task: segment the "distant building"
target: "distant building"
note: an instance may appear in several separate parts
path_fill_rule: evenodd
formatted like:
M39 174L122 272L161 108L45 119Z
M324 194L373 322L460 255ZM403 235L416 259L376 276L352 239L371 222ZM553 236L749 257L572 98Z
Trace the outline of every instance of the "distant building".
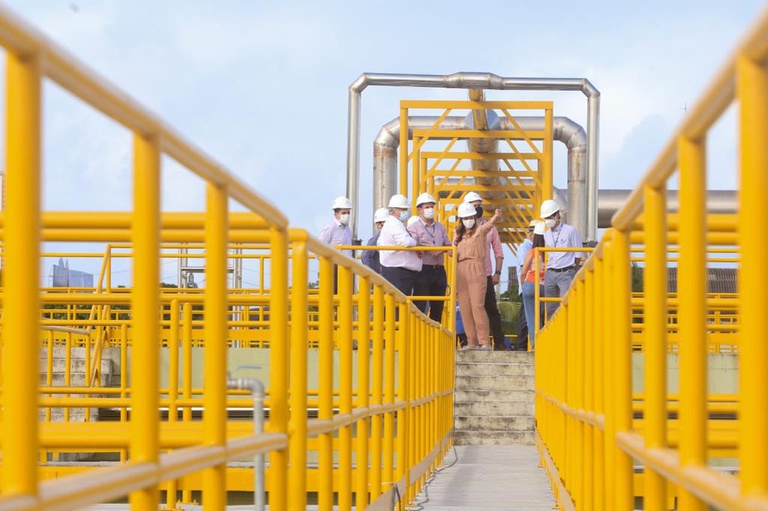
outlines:
M92 288L94 285L94 275L89 273L69 269L68 262L60 258L58 264L53 264L51 275L51 287L73 287Z
M738 293L737 276L737 269L733 268L707 268L708 278L708 287L707 291L710 293L721 294ZM668 292L672 293L676 293L678 288L677 283L677 267L671 267L667 269Z

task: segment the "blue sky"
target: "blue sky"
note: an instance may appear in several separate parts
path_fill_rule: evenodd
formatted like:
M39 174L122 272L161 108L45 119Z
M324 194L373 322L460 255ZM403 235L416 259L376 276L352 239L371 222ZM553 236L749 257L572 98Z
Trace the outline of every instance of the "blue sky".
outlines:
M6 4L56 42L150 109L288 214L292 223L316 233L328 219L331 200L345 191L347 86L363 72L450 73L461 71L492 72L502 76L587 77L601 92L600 184L604 188L632 188L691 105L766 3L757 0L723 1L569 2L368 2L180 1L12 0ZM131 139L125 131L49 84L45 90L45 206L50 209L129 209ZM371 195L372 142L380 127L397 115L399 99L434 98L465 99L465 92L374 88L364 92L361 155L361 201L367 203ZM199 209L203 202L203 185L174 164L164 166L164 209ZM733 115L725 118L712 145L711 188L734 188ZM580 94L494 94L490 99L554 99L556 111L586 126L586 101ZM565 186L564 150L558 149L555 185ZM362 205L360 235L367 240L370 205Z

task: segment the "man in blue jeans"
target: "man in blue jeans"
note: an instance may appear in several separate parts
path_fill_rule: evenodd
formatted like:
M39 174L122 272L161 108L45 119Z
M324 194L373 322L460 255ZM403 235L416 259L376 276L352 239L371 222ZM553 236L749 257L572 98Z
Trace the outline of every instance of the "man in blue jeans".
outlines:
M584 256L582 252L562 252L552 251L548 253L548 258L545 279L545 297L561 297L566 294ZM548 229L544 236L546 248L582 248L583 246L580 234L574 226L562 223L560 208L556 201L550 199L542 202L540 214ZM547 304L547 318L551 318L559 306L559 303L551 303Z

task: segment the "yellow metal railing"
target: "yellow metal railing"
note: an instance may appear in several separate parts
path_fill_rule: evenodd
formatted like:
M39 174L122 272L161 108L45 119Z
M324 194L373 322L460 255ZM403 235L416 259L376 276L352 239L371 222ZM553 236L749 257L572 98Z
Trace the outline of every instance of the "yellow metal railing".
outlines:
M647 511L724 509L733 510L768 509L768 348L765 338L768 319L765 308L765 291L768 287L768 239L754 232L754 219L762 217L768 190L768 105L768 13L762 17L719 74L621 210L613 218L612 225L577 277L559 310L542 331L536 342L537 442L561 505L566 509L629 510L641 507ZM705 212L707 133L735 99L739 103L739 209L736 217L718 218ZM735 307L737 328L731 335L738 339L739 394L719 396L708 391L709 340L712 333L709 311L714 307ZM712 248L738 251L738 294L722 300L707 296L707 253ZM669 306L675 308L679 367L679 392L668 396ZM631 254L639 249L645 256L643 297L633 300L631 289ZM643 357L643 394L632 393L633 341L642 343ZM679 215L667 213L667 182L677 169L680 192ZM676 257L679 263L678 294L671 298L667 291L667 264ZM642 310L642 329L633 336L632 310ZM717 469L721 449L727 449L731 470ZM716 412L730 414L730 420L717 420Z
M227 463L267 453L266 491L273 509L305 509L308 492L316 492L320 509L385 508L398 496L402 504L410 502L451 443L454 343L452 332L429 320L378 275L298 229L288 229L286 217L207 156L4 9L0 7L0 42L7 51L6 94L6 210L0 215L3 267L0 391L1 509L70 509L127 498L134 509L158 509L163 489L168 507L191 502L193 488L200 491L205 509L224 509L230 489L253 489L253 476ZM130 212L41 212L41 86L47 78L134 133L133 207ZM122 290L103 280L110 273L106 265L94 292L51 292L38 286L42 242L100 243L104 246L128 244L133 265L132 284ZM227 389L230 333L249 324L233 319L247 303L258 303L261 313L252 326L266 335L261 346L267 346L267 432L254 435L250 423L230 420L231 408L247 408L247 395ZM203 213L163 213L160 208L161 154L174 159L206 182L207 198ZM85 348L86 375L90 376L108 347L115 348L122 368L119 385L98 387L98 377L81 386L53 384L53 347L63 347L68 358L76 344ZM198 244L206 278L204 289L160 293L160 263L165 243ZM229 247L234 243L258 244L268 251L269 274L252 293L228 288ZM48 467L47 455L65 452L117 452L122 460L104 468ZM116 408L120 415L116 422L49 420L51 408ZM38 385L40 345L47 346L45 385ZM169 385L160 384L162 348L168 350ZM202 366L193 369L192 337L200 339ZM309 259L319 264L318 288L310 290ZM309 372L310 339L316 339L317 373ZM65 304L64 315L57 318L44 304ZM229 213L229 200L239 202L249 213ZM333 265L338 267L338 293L334 296ZM193 387L195 369L202 374L202 387ZM37 421L40 407L46 411L46 420Z

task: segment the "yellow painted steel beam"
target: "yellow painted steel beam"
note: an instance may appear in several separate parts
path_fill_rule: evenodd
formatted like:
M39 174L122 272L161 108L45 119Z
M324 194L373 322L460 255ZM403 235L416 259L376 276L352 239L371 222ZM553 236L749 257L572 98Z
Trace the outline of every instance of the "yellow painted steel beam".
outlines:
M750 57L746 52L737 58L739 110L740 149L741 153L739 231L741 265L739 269L739 314L741 338L739 364L740 416L742 429L741 459L741 493L746 497L768 493L768 383L768 372L765 365L768 360L768 346L764 341L766 322L764 293L761 289L768 281L768 269L765 264L765 251L768 247L768 240L749 232L747 221L761 209L768 190L768 150L764 142L768 133L768 75L764 62Z
M37 344L29 341L29 331L37 331L39 323L39 280L41 176L41 60L38 54L26 55L7 53L6 58L6 207L9 215L4 238L3 273L5 292L15 299L3 301L2 325L3 329L2 380L5 391L2 396L2 437L15 439L3 448L2 494L34 501L38 490L37 470L38 426L37 410L38 360Z

